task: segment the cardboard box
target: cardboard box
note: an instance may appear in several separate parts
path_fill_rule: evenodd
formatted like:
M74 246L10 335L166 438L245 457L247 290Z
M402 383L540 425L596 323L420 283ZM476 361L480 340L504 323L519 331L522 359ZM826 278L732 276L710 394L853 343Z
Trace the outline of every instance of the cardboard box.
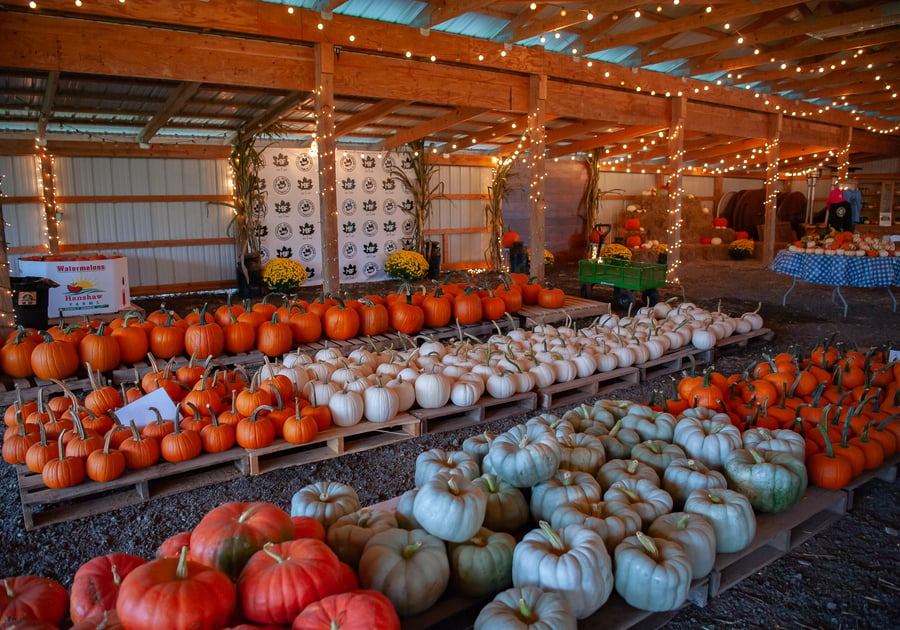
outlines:
M20 259L18 263L22 275L50 278L60 286L49 289L48 317L85 315L101 313L113 313L127 308L131 303L127 259L124 255L115 257L75 260L71 259L37 260Z

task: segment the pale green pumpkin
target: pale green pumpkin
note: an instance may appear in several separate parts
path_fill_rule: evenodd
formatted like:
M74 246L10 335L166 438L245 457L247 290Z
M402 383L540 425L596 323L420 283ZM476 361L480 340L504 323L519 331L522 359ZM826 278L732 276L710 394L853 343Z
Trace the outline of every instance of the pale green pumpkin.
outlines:
M660 477L664 475L665 471L673 460L686 457L684 451L680 446L657 439L652 439L639 443L632 448L631 457L652 467Z
M481 610L474 624L474 630L577 630L578 622L565 598L560 594L535 587L510 588L500 593Z
M473 484L480 488L485 494L487 501L483 526L493 531L516 532L523 528L530 521L530 513L529 506L521 490L502 480L492 473L487 473L473 480Z
M490 448L490 446L497 434L486 432L466 438L462 445L462 450L472 455L480 468L484 459Z
M601 501L591 503L579 501L562 504L552 513L550 522L552 529L557 530L569 525L578 524L584 525L596 532L601 536L608 551L612 553L617 545L626 537L631 535L640 530L641 526L641 517L625 503Z
M721 472L710 469L700 461L686 458L679 458L672 460L663 474L662 487L671 494L677 508L682 508L687 498L693 491L704 489L727 488L727 481Z
M550 520L551 515L558 505L572 501L583 501L589 503L597 502L601 499L603 492L599 484L590 474L582 472L573 472L568 470L560 469L553 477L539 483L532 487L530 506L532 516L535 521Z
M646 479L625 478L615 482L603 495L603 501L616 501L625 503L641 517L642 527L645 527L658 517L671 511L673 507L673 500L669 494Z
M480 467L472 455L464 451L445 451L439 448L434 448L421 453L416 457L415 474L415 481L416 487L420 487L433 476L441 472L448 472L462 476L472 480L480 474Z
M416 519L413 513L414 502L418 492L418 488L414 488L405 492L401 495L395 510L395 516L399 527L407 530L418 529L422 529L421 524Z
M623 479L644 479L657 486L660 486L660 479L658 473L650 466L636 459L611 459L605 463L597 473L597 479L603 489L608 489L616 482Z
M709 467L720 471L725 459L732 450L742 447L741 431L735 426L711 419L704 419L688 416L684 416L679 419L674 431L673 443L680 445L689 457L696 460L700 460ZM730 421L727 415L722 414L726 420Z
M677 610L687 599L692 578L690 562L687 556L679 544L662 538L654 538L638 532L633 536L627 538L615 549L615 590L630 605L640 610L655 611Z
M483 524L487 502L485 494L475 485L465 477L441 471L419 488L413 506L413 515L426 531L440 539L455 542L462 542L472 537Z
M794 505L802 498L807 486L807 471L803 461L788 453L751 449L736 449L726 459L723 465L725 476L730 487L740 492L746 496L755 510L770 513L785 511Z
M736 553L749 546L756 534L756 518L749 500L737 491L726 489L711 489L709 490L697 490L691 493L685 502L684 511L698 514L710 522L716 532L716 553Z
M337 482L317 482L304 487L295 493L292 498L290 516L310 516L321 522L326 529L334 522L343 516L360 509L361 505L356 491L349 485Z
M711 524L700 515L681 512L674 512L660 516L646 530L649 535L658 538L663 538L680 544L690 561L693 579L704 577L709 574L714 565L716 553L716 544L715 531Z
M326 541L328 545L342 561L355 569L358 567L359 559L368 540L379 531L399 527L393 511L365 508L343 516L332 524L327 530Z
M530 487L553 476L558 468L560 459L559 444L553 432L543 424L533 424L529 426L517 425L495 438L483 463L483 470L489 470L505 481L519 488Z
M599 436L603 444L608 460L629 458L632 447L642 441L639 433L632 429L627 428L622 425L621 421L617 421L613 427L607 434Z
M540 528L527 533L516 547L513 556L513 583L515 587L535 586L551 591L559 592L569 603L576 618L583 619L594 613L607 601L613 587L612 562L601 537L597 533L582 525L570 525L557 531L550 528L549 523L541 522Z
M628 413L621 419L623 427L634 430L641 436L642 441L653 440L660 440L671 443L673 437L676 418L671 414L654 410L648 406L635 404L628 408Z
M606 461L605 449L599 437L585 433L575 433L565 436L557 436L560 444L561 461L558 468L579 472L585 472L595 476Z
M462 543L451 543L449 547L449 556L451 571L451 583L463 593L472 597L485 597L510 587L512 583L512 557L516 542L510 534L503 532L494 532L482 527L475 536Z
M406 616L422 612L432 607L446 590L450 574L449 562L444 542L422 530L389 529L379 532L370 538L360 559L358 575L361 587L378 591L390 599L399 615Z
M805 440L800 434L788 429L778 429L772 430L761 427L746 430L742 435L743 447L747 449L764 450L789 453L805 462Z

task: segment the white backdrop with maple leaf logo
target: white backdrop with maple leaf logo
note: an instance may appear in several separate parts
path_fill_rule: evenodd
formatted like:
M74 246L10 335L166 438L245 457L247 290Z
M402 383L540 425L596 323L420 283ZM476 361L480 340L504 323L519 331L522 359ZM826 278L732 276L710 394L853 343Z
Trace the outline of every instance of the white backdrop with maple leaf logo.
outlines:
M362 151L338 151L335 168L337 185L340 281L349 283L383 280L387 278L384 267L387 256L402 247L413 232L412 218L402 208L411 208L412 198L399 181L389 174L399 158L396 154L381 155ZM293 258L305 266L309 275L306 285L319 285L322 281L323 260L322 221L318 180L318 159L308 149L268 148L263 154L264 164L259 173L266 195L266 209L260 213L260 232L263 264L274 257Z

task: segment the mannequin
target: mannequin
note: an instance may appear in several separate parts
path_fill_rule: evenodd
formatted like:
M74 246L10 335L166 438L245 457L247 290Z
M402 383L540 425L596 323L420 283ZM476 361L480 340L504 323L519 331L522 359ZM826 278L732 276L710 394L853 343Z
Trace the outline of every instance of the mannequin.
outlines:
M853 214L851 203L846 199L844 190L840 188L835 188L830 193L828 199L828 209L826 219L828 225L838 231L852 231L854 223L852 214Z

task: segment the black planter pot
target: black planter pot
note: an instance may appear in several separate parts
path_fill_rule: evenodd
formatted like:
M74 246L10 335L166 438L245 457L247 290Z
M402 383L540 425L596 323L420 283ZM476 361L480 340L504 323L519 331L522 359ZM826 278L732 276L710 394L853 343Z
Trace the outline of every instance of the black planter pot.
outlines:
M238 289L238 293L241 298L252 298L262 296L265 288L262 277L263 267L259 254L248 254L243 257L243 265L239 259L236 264L236 270Z

